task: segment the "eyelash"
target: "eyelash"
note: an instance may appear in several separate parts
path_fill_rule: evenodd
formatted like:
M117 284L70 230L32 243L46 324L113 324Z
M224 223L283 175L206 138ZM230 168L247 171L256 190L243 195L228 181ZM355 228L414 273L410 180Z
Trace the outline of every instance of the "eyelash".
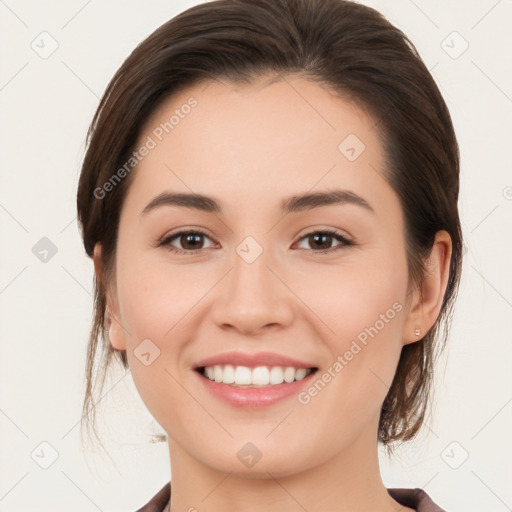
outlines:
M210 238L207 233L199 229L195 229L191 230L187 230L178 232L163 238L157 243L157 247L165 246L171 252L177 254L186 254L190 255L194 253L198 253L205 248L195 250L186 250L174 247L175 246L170 245L173 240L183 235L196 234L203 235L208 238ZM341 244L331 248L322 250L310 250L317 254L323 254L332 253L344 247L356 245L353 241L348 239L335 230L328 229L319 230L310 232L301 237L299 241L317 234L327 235L331 236L341 243Z

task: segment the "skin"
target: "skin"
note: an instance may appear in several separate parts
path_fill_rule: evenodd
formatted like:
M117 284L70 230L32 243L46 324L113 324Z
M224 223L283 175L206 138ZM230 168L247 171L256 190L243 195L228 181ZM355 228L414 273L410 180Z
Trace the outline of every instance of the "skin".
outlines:
M141 134L138 147L156 127L193 96L199 103L137 166L121 214L114 275L107 276L108 306L112 317L109 334L113 347L126 350L134 382L146 406L168 435L172 475L171 511L206 510L210 512L299 511L408 511L389 496L379 473L377 438L379 412L393 378L403 344L416 342L415 327L426 333L438 317L447 282L451 249L450 237L444 230L437 234L422 287L423 301L418 289L409 294L402 210L397 195L383 176L384 158L375 123L364 111L332 94L327 88L302 78L289 76L269 84L267 76L249 86L216 81L196 85L165 101L152 115ZM250 352L273 351L316 364L320 373L332 365L364 328L373 324L396 302L403 307L308 405L299 403L296 396L261 409L235 408L208 394L192 368L200 359L234 349ZM292 195L334 188L349 189L367 200L374 212L353 204L337 204L281 215L279 202ZM202 193L213 196L221 203L223 215L174 206L163 206L141 216L144 207L162 191ZM189 228L200 228L209 234L188 246L186 237L175 237L170 246L189 249L189 254L176 254L155 244L164 236ZM366 150L352 163L338 149L339 143L352 132L365 142ZM261 245L263 253L249 265L235 249L249 235ZM133 352L148 337L161 353L148 367L141 363ZM357 244L345 246L335 238L317 242L304 235L331 227ZM241 463L236 453L249 441L263 454L260 460L250 468ZM101 248L98 243L94 257L96 273L102 277ZM338 248L327 255L317 253L322 248Z

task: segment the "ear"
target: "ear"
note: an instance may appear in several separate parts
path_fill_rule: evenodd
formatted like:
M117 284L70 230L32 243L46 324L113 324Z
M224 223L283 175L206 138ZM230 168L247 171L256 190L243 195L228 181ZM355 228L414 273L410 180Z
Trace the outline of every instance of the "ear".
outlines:
M423 282L420 288L415 290L412 296L411 305L404 324L403 345L419 341L426 334L435 323L439 315L448 281L452 248L451 238L446 230L437 231L431 253L425 263L426 271ZM420 336L415 335L415 330L420 328Z
M96 278L106 295L107 308L106 315L106 321L108 329L108 335L110 342L115 349L120 350L126 350L126 343L123 330L120 320L118 303L116 299L116 294L111 292L110 285L104 272L102 254L102 247L100 243L96 243L94 249L93 256Z

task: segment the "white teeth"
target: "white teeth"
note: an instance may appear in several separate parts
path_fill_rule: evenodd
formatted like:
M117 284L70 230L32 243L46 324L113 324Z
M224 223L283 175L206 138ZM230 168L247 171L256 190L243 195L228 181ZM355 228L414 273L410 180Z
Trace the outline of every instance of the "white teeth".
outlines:
M283 369L280 367L272 367L270 371L270 383L273 385L281 384L283 382L284 378L283 373Z
M205 374L210 380L214 380L214 367L210 366L205 368Z
M215 365L214 368L214 378L215 382L222 382L223 380L223 372L221 367L217 365Z
M289 383L294 381L296 372L294 368L292 367L287 367L284 372L284 382L285 380L288 384Z
M235 370L234 383L241 385L251 385L251 369L247 367L241 366L237 366ZM222 370L222 366L218 366Z
M303 379L312 371L311 369L301 368L273 366L273 367L262 366L251 368L244 366L235 366L228 364L226 365L217 365L205 367L204 374L208 379L219 383L232 384L238 386L246 386L257 387L278 385L284 382L289 383Z
M235 382L235 370L233 366L231 365L225 365L223 372L222 381L222 382L227 384L231 384ZM221 369L222 371L222 367L220 367Z
M267 386L271 381L271 373L265 365L261 367L257 367L252 370L251 384L256 385L263 386Z
M295 376L296 380L301 380L306 377L307 370L303 368L301 368L297 370Z

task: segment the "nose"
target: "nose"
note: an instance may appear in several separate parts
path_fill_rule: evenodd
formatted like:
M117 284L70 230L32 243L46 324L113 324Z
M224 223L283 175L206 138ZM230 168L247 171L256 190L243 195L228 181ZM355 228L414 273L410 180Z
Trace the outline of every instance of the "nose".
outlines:
M231 270L217 289L218 295L213 303L212 310L213 319L217 326L223 329L235 330L245 335L254 334L271 329L279 330L289 325L293 319L293 294L287 286L284 274L264 250L251 264L236 252L232 259L233 265Z

